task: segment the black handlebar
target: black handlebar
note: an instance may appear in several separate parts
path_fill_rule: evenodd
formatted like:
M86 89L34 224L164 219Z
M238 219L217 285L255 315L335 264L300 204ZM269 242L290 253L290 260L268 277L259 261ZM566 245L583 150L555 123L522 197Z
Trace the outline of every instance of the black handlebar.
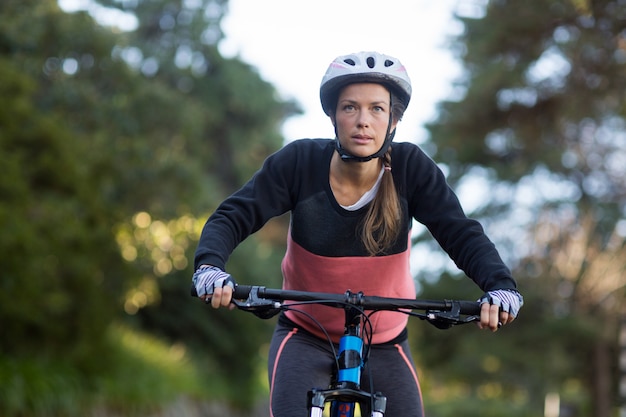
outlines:
M239 309L251 312L262 318L271 318L282 309L284 301L301 302L308 302L340 308L345 308L351 306L364 310L377 311L383 310L390 311L401 311L427 321L440 329L446 329L459 324L463 324L479 320L481 307L478 302L461 300L431 300L396 298L373 296L367 296L362 293L347 291L343 294L274 289L269 289L263 286L236 285L233 294L233 302ZM192 286L191 291L191 296L197 296L196 288ZM414 312L413 310L423 311L422 313Z
M232 299L239 300L252 300L261 299L283 301L317 302L321 304L338 306L353 305L368 310L395 310L406 309L448 311L458 310L457 314L466 315L480 315L480 306L478 302L459 300L440 300L442 301L368 296L358 293L346 292L345 294L323 293L289 290L270 289L260 286L236 285ZM246 302L239 303L245 307Z

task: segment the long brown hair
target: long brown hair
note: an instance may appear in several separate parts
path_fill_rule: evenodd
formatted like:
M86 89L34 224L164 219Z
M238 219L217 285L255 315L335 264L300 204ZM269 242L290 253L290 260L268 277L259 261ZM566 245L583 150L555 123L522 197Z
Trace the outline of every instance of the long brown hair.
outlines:
M379 187L375 196L363 221L361 231L361 238L369 254L372 256L384 254L389 250L399 235L401 225L402 211L391 169L391 145L385 154L381 159L384 167L384 172ZM392 105L392 112L394 120L400 121L407 107L392 93L391 97Z
M382 159L385 169L382 179L376 194L363 221L361 232L361 238L368 252L372 256L383 254L392 246L400 232L401 218L401 207L391 171L391 147Z

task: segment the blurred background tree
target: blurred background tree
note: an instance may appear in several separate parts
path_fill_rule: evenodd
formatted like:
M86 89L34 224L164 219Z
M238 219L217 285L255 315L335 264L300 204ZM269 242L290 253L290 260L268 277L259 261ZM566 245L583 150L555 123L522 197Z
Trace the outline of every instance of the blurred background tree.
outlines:
M139 333L155 334L183 352L199 352L193 366L206 370L204 384L232 387L228 394L253 401L258 379L249 372L258 368L259 349L271 328L235 315L218 314L210 321L206 307L188 297L193 255L200 226L218 202L242 184L269 154L281 146L280 126L285 118L300 111L294 103L278 101L274 88L261 79L255 69L236 59L222 59L215 46L222 36L218 26L225 9L222 2L153 1L132 3L139 28L129 33L96 24L86 12L64 13L54 0L8 0L0 5L0 91L4 100L0 113L0 158L4 166L0 181L1 270L0 317L2 336L0 343L0 402L3 415L27 415L41 409L63 414L70 384L78 396L89 395L106 404L132 402L121 389L105 387L123 383L115 369L128 365L118 351L121 323ZM272 246L272 226L233 256L233 272L257 282L270 276L279 280L279 264ZM146 388L145 403L155 402L154 384ZM66 368L68 384L54 384L64 376L51 374ZM120 2L101 2L108 7L124 7Z
M460 15L465 31L452 45L464 67L464 74L456 86L456 96L440 104L437 119L428 125L432 140L427 144L431 154L448 169L449 179L462 195L472 195L473 215L480 218L512 267L527 301L520 319L504 337L494 338L490 349L473 334L452 343L454 352L475 352L479 361L453 360L437 351L439 337L446 339L453 336L428 334L423 340L425 361L464 375L473 383L471 391L479 397L497 399L509 404L536 404L531 415L539 415L545 393L558 392L563 403L580 415L609 417L617 408L617 334L626 294L626 217L626 3L622 1L537 1L493 0L472 16ZM454 279L442 280L435 290L424 275L425 293L443 296L461 283Z

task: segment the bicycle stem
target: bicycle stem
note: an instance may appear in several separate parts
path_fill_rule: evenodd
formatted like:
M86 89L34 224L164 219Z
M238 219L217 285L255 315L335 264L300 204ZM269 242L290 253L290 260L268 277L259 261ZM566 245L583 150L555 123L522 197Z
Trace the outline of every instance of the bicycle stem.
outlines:
M338 384L350 388L358 389L360 385L361 370L363 365L363 340L361 337L361 315L359 310L351 306L346 306L344 310L345 312L345 334L340 339L338 355L337 361L338 365Z

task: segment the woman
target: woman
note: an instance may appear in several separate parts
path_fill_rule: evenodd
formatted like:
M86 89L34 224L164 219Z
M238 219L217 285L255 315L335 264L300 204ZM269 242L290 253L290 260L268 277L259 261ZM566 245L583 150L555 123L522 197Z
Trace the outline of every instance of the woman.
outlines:
M510 272L478 222L467 218L440 170L416 144L404 143L390 144L411 96L411 84L405 69L396 58L373 52L363 52L336 58L331 64L321 83L320 94L322 106L335 128L336 139L304 139L290 143L268 158L262 167L245 186L224 201L206 223L196 252L194 282L198 296L216 308L230 304L235 280L223 270L229 256L239 243L273 217L291 211L291 219L286 252L282 265L284 289L341 293L349 288L369 295L415 298L415 286L409 270L410 235L412 218L422 223L460 268L484 291L479 327L494 330L513 321L523 303ZM320 330L306 315L289 311L280 315L271 345L269 361L270 409L272 417L306 415L306 391L327 384L334 359ZM387 398L387 416L423 416L421 395L407 340L407 316L382 311L373 316L373 345L362 385L367 389L371 372L374 386L384 391ZM308 306L305 311L320 321L336 342L343 332L343 312L322 306Z

